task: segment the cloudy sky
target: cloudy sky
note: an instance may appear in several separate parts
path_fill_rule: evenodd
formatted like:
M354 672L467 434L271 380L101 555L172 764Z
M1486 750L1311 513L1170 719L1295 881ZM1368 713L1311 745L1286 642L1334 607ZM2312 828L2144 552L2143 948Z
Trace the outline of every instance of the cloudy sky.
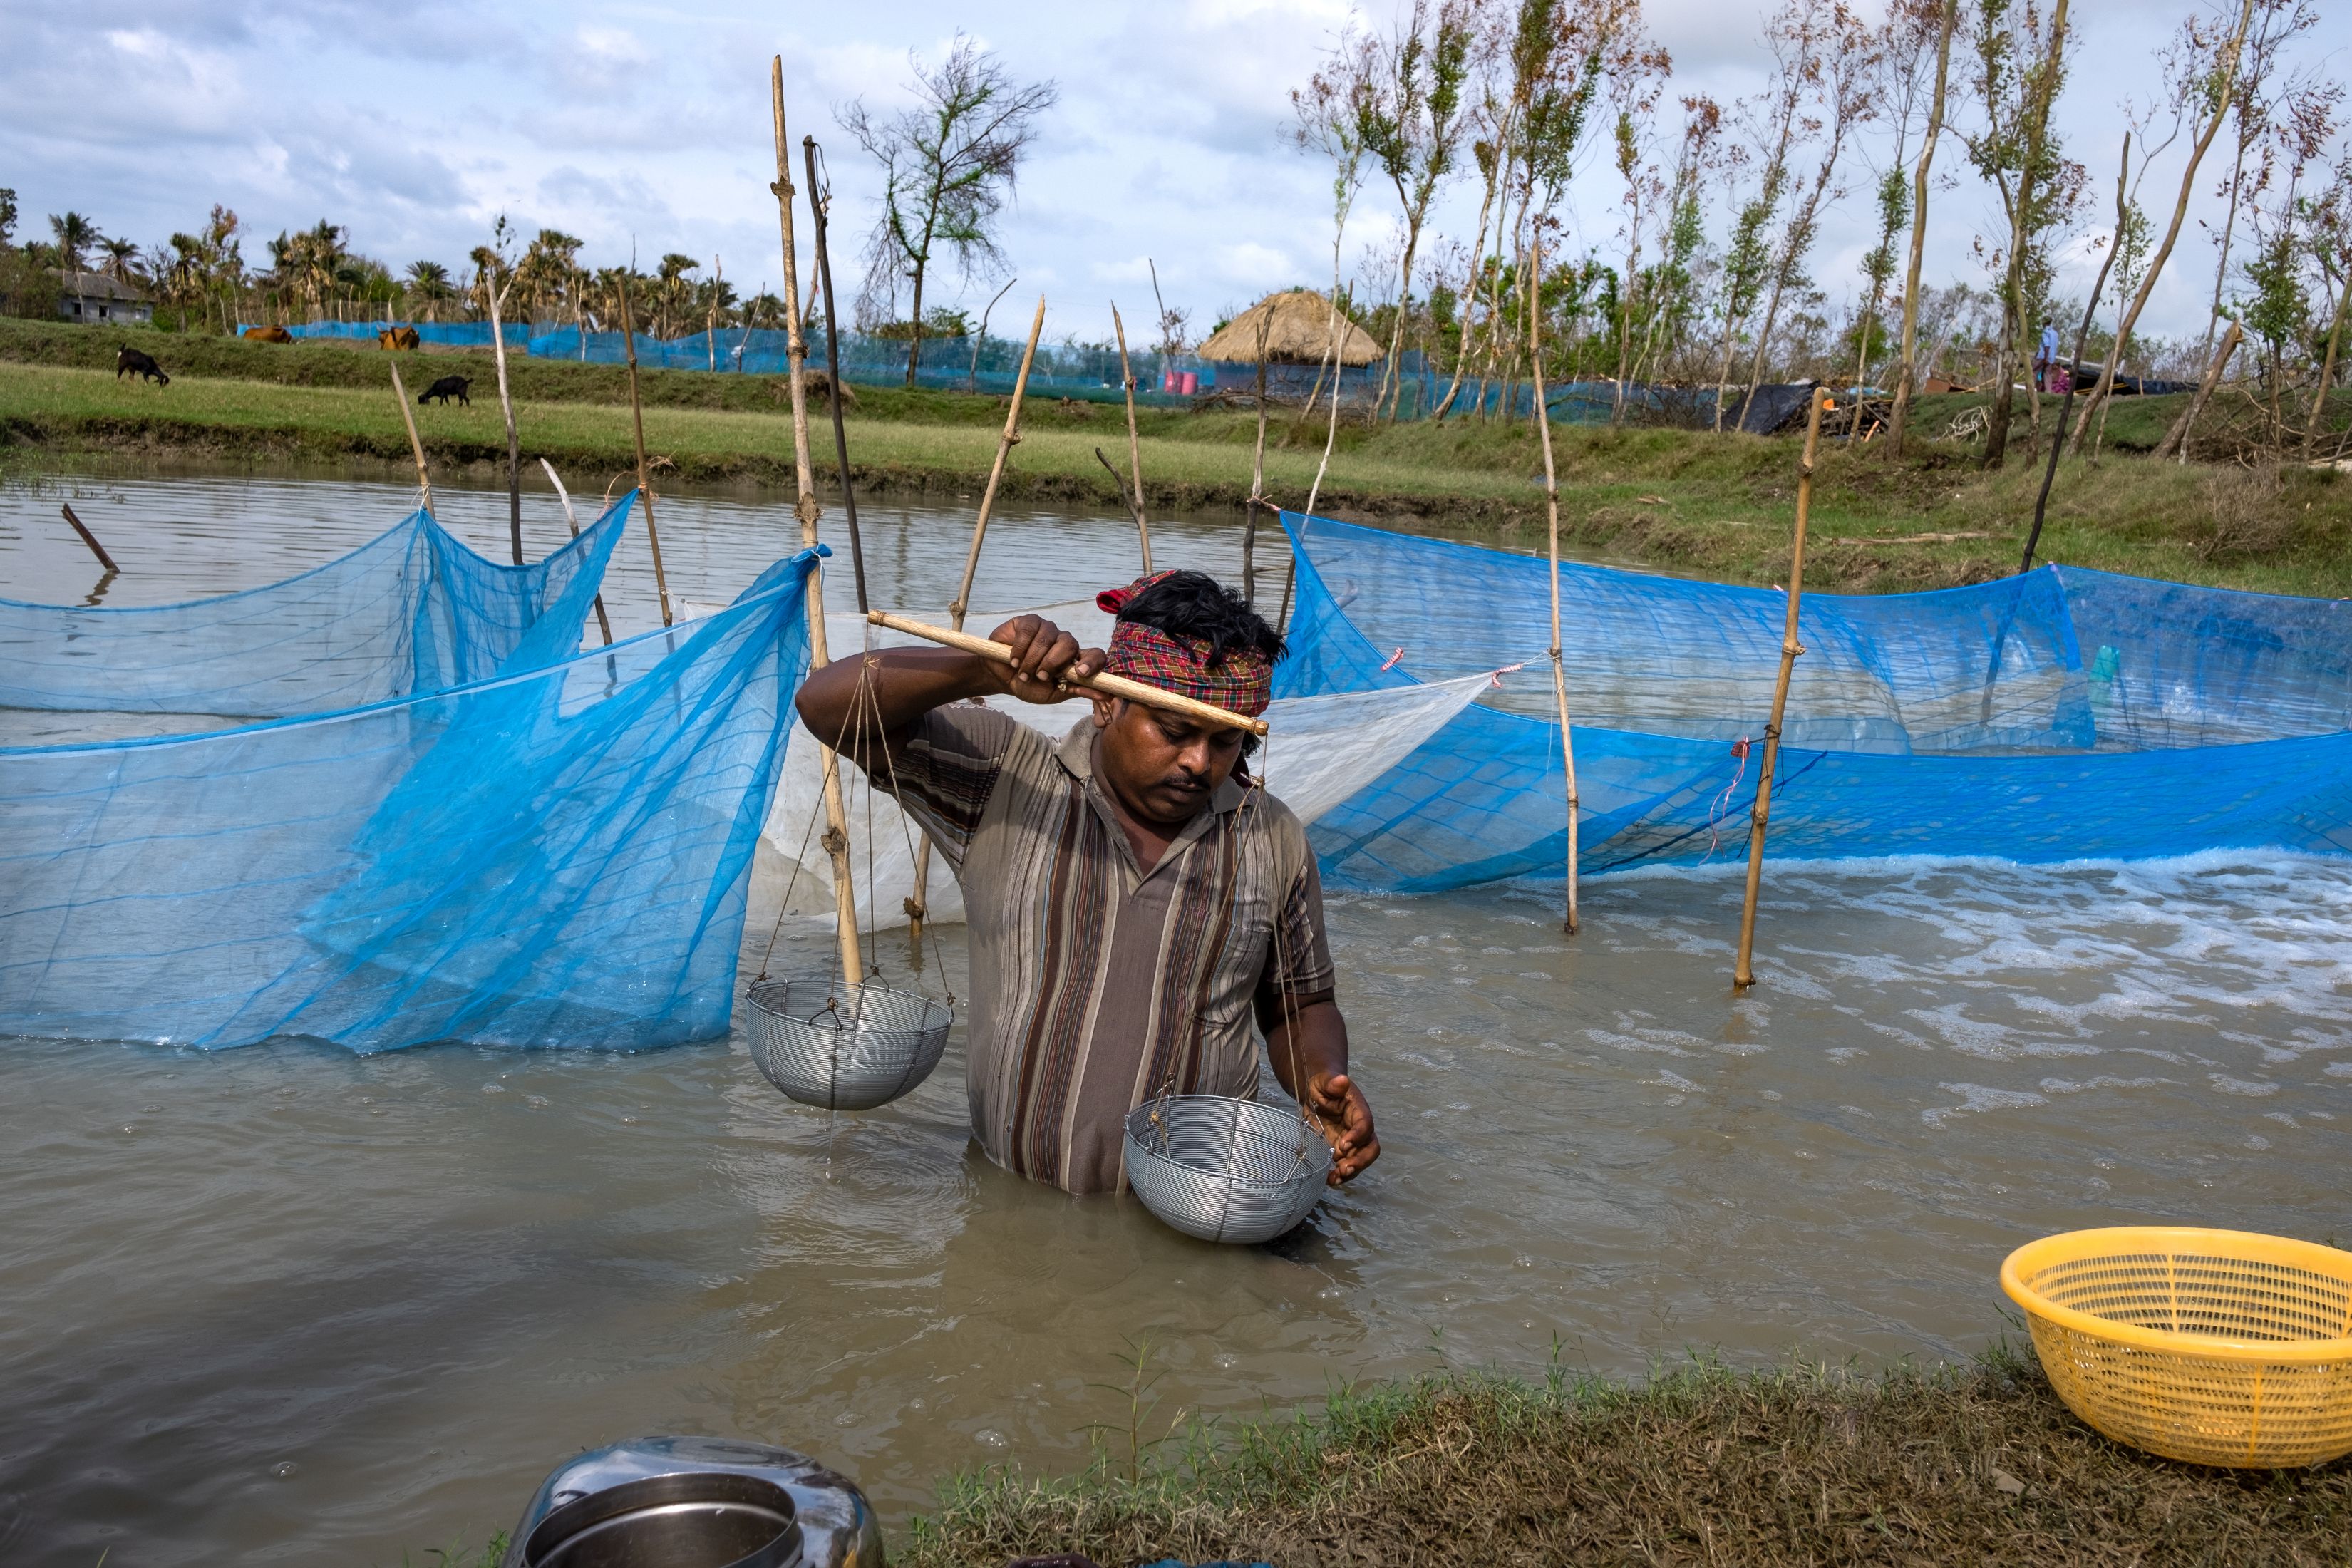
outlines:
M23 233L46 233L46 214L79 209L108 233L152 243L197 225L216 200L245 216L248 261L267 259L258 237L326 218L349 226L353 247L398 268L421 257L458 264L502 212L526 233L551 225L583 237L594 265L680 250L719 258L740 287L778 279L766 62L782 54L793 138L814 132L830 152L842 241L870 222L878 182L834 118L834 107L861 94L878 109L901 104L910 53L935 59L961 26L1021 74L1060 84L1004 234L1024 299L1048 294L1050 335L1107 336L1108 300L1148 321L1150 258L1169 299L1202 326L1271 287L1328 279L1328 175L1280 142L1288 99L1351 15L1347 0L1046 0L982 9L911 0L827 6L425 0L406 7L348 0L0 1L0 183L19 191ZM2155 48L2182 1L2078 0L2075 63L2062 116L2070 151L2111 181L2123 100L2156 89ZM1755 0L1650 0L1651 26L1676 64L1671 90L1737 98L1763 83ZM1937 197L1928 273L1934 281L1979 279L1969 241L1998 220L1990 194L1970 181ZM2193 226L2153 310L2158 333L2200 331L2213 264L2207 236ZM1830 219L1813 271L1839 308L1863 250L1870 145L1856 166L1855 192ZM2333 4L2302 56L2314 70L2352 68L2352 5ZM1614 247L1615 194L1598 167L1578 187L1576 222L1603 249ZM1368 190L1348 247L1351 268L1393 220L1393 202ZM1477 193L1457 186L1436 226L1467 238ZM2178 156L2149 180L2150 206L2169 206ZM1364 0L1360 15L1385 28L1397 0Z

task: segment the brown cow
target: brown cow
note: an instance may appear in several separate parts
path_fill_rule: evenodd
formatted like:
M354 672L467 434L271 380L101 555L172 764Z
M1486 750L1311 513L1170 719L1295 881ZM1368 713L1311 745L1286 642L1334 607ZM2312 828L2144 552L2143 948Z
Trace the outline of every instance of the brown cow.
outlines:
M386 351L417 351L420 345L420 335L412 325L383 330L377 335L378 346Z
M245 329L242 335L245 339L277 343L290 343L295 341L291 333L285 327L273 325L266 327L251 326Z

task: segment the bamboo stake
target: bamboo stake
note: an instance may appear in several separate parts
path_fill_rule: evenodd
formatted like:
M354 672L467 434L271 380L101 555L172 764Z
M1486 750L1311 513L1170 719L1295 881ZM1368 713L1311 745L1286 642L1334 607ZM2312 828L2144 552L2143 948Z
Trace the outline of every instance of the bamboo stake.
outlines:
M571 498L551 462L543 457L540 461L561 502L566 517L571 537L577 540L580 531ZM605 646L610 647L614 640L609 618L600 593L593 597L593 605Z
M1554 457L1540 361L1539 325L1540 245L1531 249L1530 267L1535 276L1529 291L1528 332L1537 420L1544 460L1548 510L1551 637L1549 653L1562 742L1566 795L1566 858L1565 931L1574 935L1579 928L1579 795L1562 651L1559 496Z
M1128 427L1129 435L1132 483L1131 509L1139 532L1142 573L1148 576L1153 570L1144 502L1135 400L1136 381L1129 363L1122 321L1114 302L1112 309L1120 357Z
M839 481L844 493L845 522L850 546L858 608L863 613L868 609L868 595L860 532L846 445L839 353L839 330L827 244L829 189L819 181L818 168L819 149L813 136L803 138L813 217L814 255L826 313L829 398Z
M1101 673L1091 676L1065 677L1065 686L1109 697L1136 701L1227 729L1239 729L1263 737L1269 731L1266 721L1114 674ZM929 640L999 663L1011 665L1013 654L1008 645L959 631L942 628L877 609L866 614L870 624Z
M1011 448L1020 441L1019 419L1045 311L1045 297L1041 293L1007 411L1006 420L978 512L958 594L950 607L952 628L961 633L992 510ZM927 899L932 845L926 836L918 854L914 891L904 906L909 919L910 941L919 942L928 909Z
M625 272L618 284L630 391L637 487L652 557L664 627L674 625L656 524L644 436L633 317Z
M498 387L509 451L511 552L514 565L524 564L520 501L520 464L517 429L510 394L501 321L504 293L495 287L494 275L484 277L483 287L489 302Z
M788 339L788 363L797 496L795 504L803 550L817 545L820 511L815 497L806 406L805 370L806 350L798 290L787 134L780 54L772 61L772 97L777 178L771 187L779 203L783 289ZM820 744L820 756L827 829L823 838L833 866L839 952L845 985L854 992L862 985L866 972L859 947L852 866L837 754L832 747ZM809 573L807 594L811 669L829 664L821 568Z
M1822 416L1830 401L1826 389L1816 387L1812 395L1799 480L1795 529L1780 673L1765 733L1759 781L1752 813L1748 859L1734 983L1736 990L1753 986L1752 952L1763 852L1768 826L1770 794L1786 704L1795 660L1804 650L1798 640L1804 547Z
M119 572L119 567L90 530L81 521L69 505L61 505L62 515L97 558L106 572L111 574Z
M1255 547L1260 511L1268 508L1264 497L1264 462L1267 420L1266 394L1266 355L1273 313L1268 308L1261 317L1257 343L1255 432L1251 497L1246 504L1247 514L1243 546L1244 600L1249 607L1255 607Z
M1045 312L1045 298L1041 293L1008 409L1006 418L978 512L958 594L950 609L955 629L961 630L986 531L1011 449L1022 440L1019 420L1035 351Z
M430 515L434 510L426 463L397 363L391 365L393 383L407 432L417 469L425 510Z

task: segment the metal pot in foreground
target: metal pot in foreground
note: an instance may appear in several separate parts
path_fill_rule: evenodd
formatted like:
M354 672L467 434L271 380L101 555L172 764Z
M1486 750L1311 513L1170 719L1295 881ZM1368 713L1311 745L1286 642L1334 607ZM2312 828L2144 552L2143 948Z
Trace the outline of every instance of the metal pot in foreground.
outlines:
M785 1449L731 1439L693 1436L650 1436L590 1451L562 1464L541 1484L517 1527L500 1568L884 1568L879 1524L855 1484L804 1456Z

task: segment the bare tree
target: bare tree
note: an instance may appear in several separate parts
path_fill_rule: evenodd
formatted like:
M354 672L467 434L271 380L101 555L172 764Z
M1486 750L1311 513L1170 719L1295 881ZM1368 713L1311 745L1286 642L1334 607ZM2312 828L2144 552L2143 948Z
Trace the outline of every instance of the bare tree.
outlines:
M1744 189L1747 193L1735 216L1724 254L1720 308L1723 318L1723 342L1713 426L1721 431L1730 374L1742 328L1776 274L1772 223L1790 187L1789 161L1794 147L1819 129L1819 122L1801 113L1821 72L1815 35L1801 0L1789 0L1767 28L1767 41L1775 56L1775 70L1764 92L1738 106L1736 113L1750 135L1751 145L1733 148L1724 165L1725 190ZM1753 186L1744 184L1744 174L1752 163L1758 170Z
M1896 458L1902 455L1910 401L1916 395L1920 378L1916 347L1930 171L1946 121L1951 47L1958 22L1959 0L1944 0L1938 10L1934 87L1919 157L1913 174L1910 246L1902 305L1901 370L1889 425L1888 452Z
M879 118L860 100L835 110L837 121L883 166L886 184L883 207L867 243L868 270L861 306L879 298L894 313L898 279L912 283L907 387L915 385L922 339L924 293L941 247L963 273L994 274L1005 265L995 230L1003 207L1014 193L1019 164L1034 139L1037 121L1059 98L1052 80L1025 84L1014 80L992 54L959 33L944 61L930 70L915 59L912 86L919 107Z
M1650 226L1664 225L1670 232L1661 238L1669 249L1678 183L1670 186L1653 153L1654 111L1672 64L1664 49L1644 51L1639 68L1612 75L1606 89L1614 112L1612 163L1626 189L1622 198L1626 259L1618 296L1617 371L1612 396L1612 424L1622 423L1633 357L1633 327L1637 310L1655 305L1642 271L1643 246ZM1696 100L1686 101L1685 109L1696 115ZM1657 281L1666 283L1663 271Z
M2257 0L2239 63L2235 96L2224 101L2235 129L2234 154L2229 177L2222 190L2227 205L2222 225L2214 237L2217 250L2211 305L2204 342L2204 356L2210 357L2221 319L2233 242L2245 202L2258 193L2252 184L2261 178L2261 166L2250 171L2248 164L2266 141L2277 106L2278 93L2273 84L2284 65L2287 47L2294 38L2317 24L2317 14L2310 0Z
M1404 222L1396 309L1375 407L1393 391L1401 397L1402 377L1397 369L1422 232L1434 195L1453 174L1464 128L1463 89L1472 65L1480 9L1488 0L1438 0L1433 14L1428 0L1415 0L1392 38L1376 47L1363 128L1366 150L1394 186Z
M1984 122L1977 135L1966 139L1970 160L1999 194L2008 231L1992 258L1998 269L2001 317L1995 380L1982 461L1990 468L2004 462L2011 416L2011 380L2021 365L2021 347L2029 315L2046 294L2050 271L2048 245L2057 228L2078 206L2088 179L2083 168L2063 159L2050 124L2052 107L2063 80L2069 0L2057 0L2045 18L2039 0L1975 0L1970 43L1977 57L1978 88Z
M1811 56L1812 82L1827 138L1812 181L1797 188L1773 264L1764 315L1756 340L1748 377L1748 396L1762 381L1766 357L1783 295L1806 282L1805 261L1816 238L1822 208L1842 194L1832 185L1840 157L1854 128L1877 113L1875 77L1881 46L1869 28L1839 0L1824 14L1794 1L1774 23L1780 36L1776 50L1792 68Z
M1881 32L1878 56L1880 110L1894 127L1895 142L1875 192L1878 218L1877 245L1864 258L1863 277L1867 288L1857 331L1855 383L1866 384L1880 327L1880 315L1895 269L1897 238L1910 220L1913 193L1906 163L1921 113L1935 112L1928 82L1936 63L1947 0L1901 0L1892 8Z
M1337 358L1341 341L1342 247L1349 217L1365 176L1366 129L1378 73L1378 44L1351 31L1343 33L1323 66L1313 74L1307 87L1291 91L1295 123L1286 135L1301 152L1326 156L1331 163L1334 222L1333 274L1323 358L1332 374L1331 433L1335 441L1343 367ZM1319 370L1318 386L1310 394L1301 416L1311 411L1320 382ZM1332 441L1328 440L1323 462L1327 468ZM1321 478L1308 497L1311 509Z
M2171 219L2118 321L2116 346L2075 425L2073 436L2074 448L2080 454L2094 419L2109 397L2127 343L2180 234L2203 161L2239 98L2241 63L2259 0L2240 0L2235 25L2225 34L2215 18L2200 11L2186 19L2164 59L2165 79L2175 111L2175 135L2184 120L2194 132ZM2131 288L2133 277L2126 273L2118 286ZM2137 259L2119 254L2119 266ZM2143 135L2143 169L2148 150Z

